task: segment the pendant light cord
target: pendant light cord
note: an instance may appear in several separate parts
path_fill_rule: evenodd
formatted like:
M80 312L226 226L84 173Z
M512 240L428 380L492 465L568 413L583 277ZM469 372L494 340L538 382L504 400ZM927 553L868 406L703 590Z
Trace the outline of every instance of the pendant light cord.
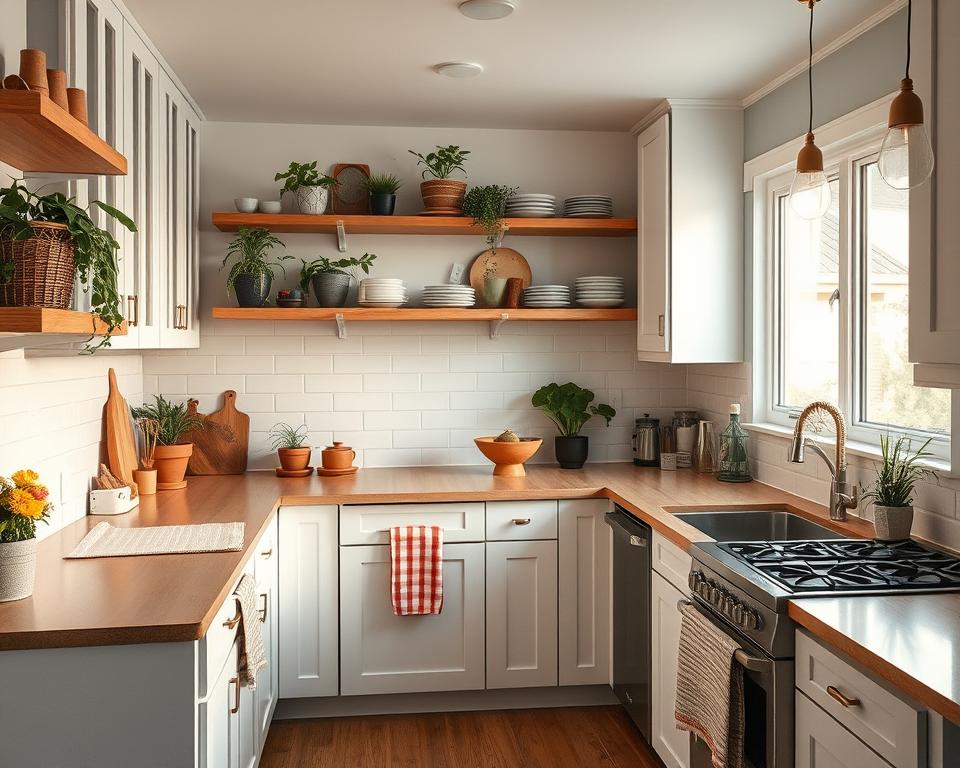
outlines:
M812 69L813 63L813 50L814 8L815 0L810 0L809 5L810 13L809 36L808 82L809 104L809 114L808 133L813 133L813 114L814 106Z
M912 11L912 0L908 0L907 33L906 56L906 67L905 78L910 79L911 46Z

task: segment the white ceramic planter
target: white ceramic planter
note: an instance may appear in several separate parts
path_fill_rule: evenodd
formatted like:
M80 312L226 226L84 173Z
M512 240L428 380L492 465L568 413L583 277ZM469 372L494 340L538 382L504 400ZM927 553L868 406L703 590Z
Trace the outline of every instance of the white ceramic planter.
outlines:
M36 566L37 538L33 538L18 542L0 543L0 602L17 600L30 596L34 588Z
M295 194L299 211L303 214L321 215L325 212L328 204L329 192L328 188L323 186L304 186L297 189Z
M896 541L908 539L910 535L914 513L913 507L891 507L879 505L874 505L874 523L876 538L883 541Z

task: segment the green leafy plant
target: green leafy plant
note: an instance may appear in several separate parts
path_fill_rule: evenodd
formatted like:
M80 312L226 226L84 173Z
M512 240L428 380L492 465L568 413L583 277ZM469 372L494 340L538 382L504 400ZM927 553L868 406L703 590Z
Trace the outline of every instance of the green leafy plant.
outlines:
M467 192L462 205L462 210L465 215L473 217L476 224L482 226L487 236L487 241L491 246L495 245L500 229L506 203L509 198L516 194L517 188L499 185L475 186Z
M190 431L203 428L203 421L195 414L191 414L186 404L182 403L173 403L167 400L161 395L156 395L153 402L133 409L134 419L139 420L148 419L156 422L156 444L168 446L180 444L183 437Z
M235 239L229 243L227 252L222 262L221 272L231 257L237 258L230 270L227 279L227 289L228 295L233 288L239 275L268 275L273 278L278 267L285 275L285 270L281 262L294 258L289 255L280 256L274 262L268 261L268 255L274 247L283 247L284 243L264 228L253 228L241 226Z
M305 295L309 295L312 278L318 274L344 274L349 275L354 279L359 279L359 273L369 274L371 268L377 257L376 254L364 253L362 257L356 258L352 257L333 261L324 257L319 257L311 263L301 259L302 263L300 274L299 286Z
M892 441L889 435L880 435L881 461L873 487L860 497L865 500L869 499L879 506L898 507L912 506L913 501L912 496L916 483L922 480L928 475L936 475L933 471L921 466L921 461L934 455L926 450L932 440L927 439L917 451L912 450L912 441L903 435Z
M532 404L546 414L557 426L562 437L570 437L578 435L584 424L594 416L604 417L607 427L617 412L607 404L591 405L596 395L591 391L580 387L574 383L569 382L562 385L551 383L540 388L532 397Z
M301 187L316 186L332 187L337 185L337 180L317 170L317 160L306 164L291 162L286 172L280 172L275 175L275 181L284 181L281 191L281 195L286 192L293 192Z
M118 271L117 254L119 245L112 235L95 224L88 211L75 205L75 198L68 198L60 193L41 195L31 191L14 181L10 187L0 189L0 239L27 240L32 236L31 222L45 222L65 224L75 249L75 266L83 292L89 292L91 308L107 325L107 331L97 343L88 342L83 350L91 353L102 347L109 347L111 335L123 323L122 302L118 287ZM132 232L136 231L136 224L118 209L100 201L94 201L89 205L99 209ZM9 282L13 277L14 264L8 261L0 264L0 283Z
M274 425L268 434L271 440L272 447L276 450L283 449L298 449L304 447L308 436L307 425L301 425L295 428L288 424L282 422Z
M448 179L457 169L466 176L466 172L464 166L469 150L462 150L458 145L451 145L444 147L437 145L436 150L425 155L409 149L408 152L418 158L418 165L423 165L422 178L426 179L428 175L436 179Z
M385 174L374 174L365 179L364 184L366 191L370 194L396 194L402 184L399 178L392 174L383 173Z

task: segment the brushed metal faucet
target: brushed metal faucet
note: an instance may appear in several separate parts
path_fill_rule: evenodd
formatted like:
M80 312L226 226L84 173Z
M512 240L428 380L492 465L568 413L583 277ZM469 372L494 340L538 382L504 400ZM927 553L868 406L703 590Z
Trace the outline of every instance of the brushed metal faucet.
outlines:
M809 448L822 458L830 470L832 479L830 491L829 508L831 520L842 521L847 520L847 510L856 508L859 503L859 491L857 487L847 482L847 470L845 452L845 426L843 416L837 407L825 401L815 401L804 408L796 422L788 460L792 463L804 463L804 447ZM818 443L803 434L807 421L816 413L825 414L833 420L836 430L836 459L832 460Z

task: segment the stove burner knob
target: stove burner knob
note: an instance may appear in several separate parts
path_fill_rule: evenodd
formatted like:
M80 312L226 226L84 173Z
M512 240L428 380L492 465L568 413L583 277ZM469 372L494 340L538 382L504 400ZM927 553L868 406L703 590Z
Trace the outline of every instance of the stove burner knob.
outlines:
M703 576L702 572L698 571L691 571L688 577L688 585L692 592L696 592L699 584L703 581Z
M741 626L745 629L750 630L759 630L761 625L760 615L755 610L745 609Z
M721 591L719 587L715 586L710 586L710 595L709 599L712 605L719 605L721 595Z
M733 607L731 612L730 617L738 626L742 626L744 619L744 607L738 600Z

